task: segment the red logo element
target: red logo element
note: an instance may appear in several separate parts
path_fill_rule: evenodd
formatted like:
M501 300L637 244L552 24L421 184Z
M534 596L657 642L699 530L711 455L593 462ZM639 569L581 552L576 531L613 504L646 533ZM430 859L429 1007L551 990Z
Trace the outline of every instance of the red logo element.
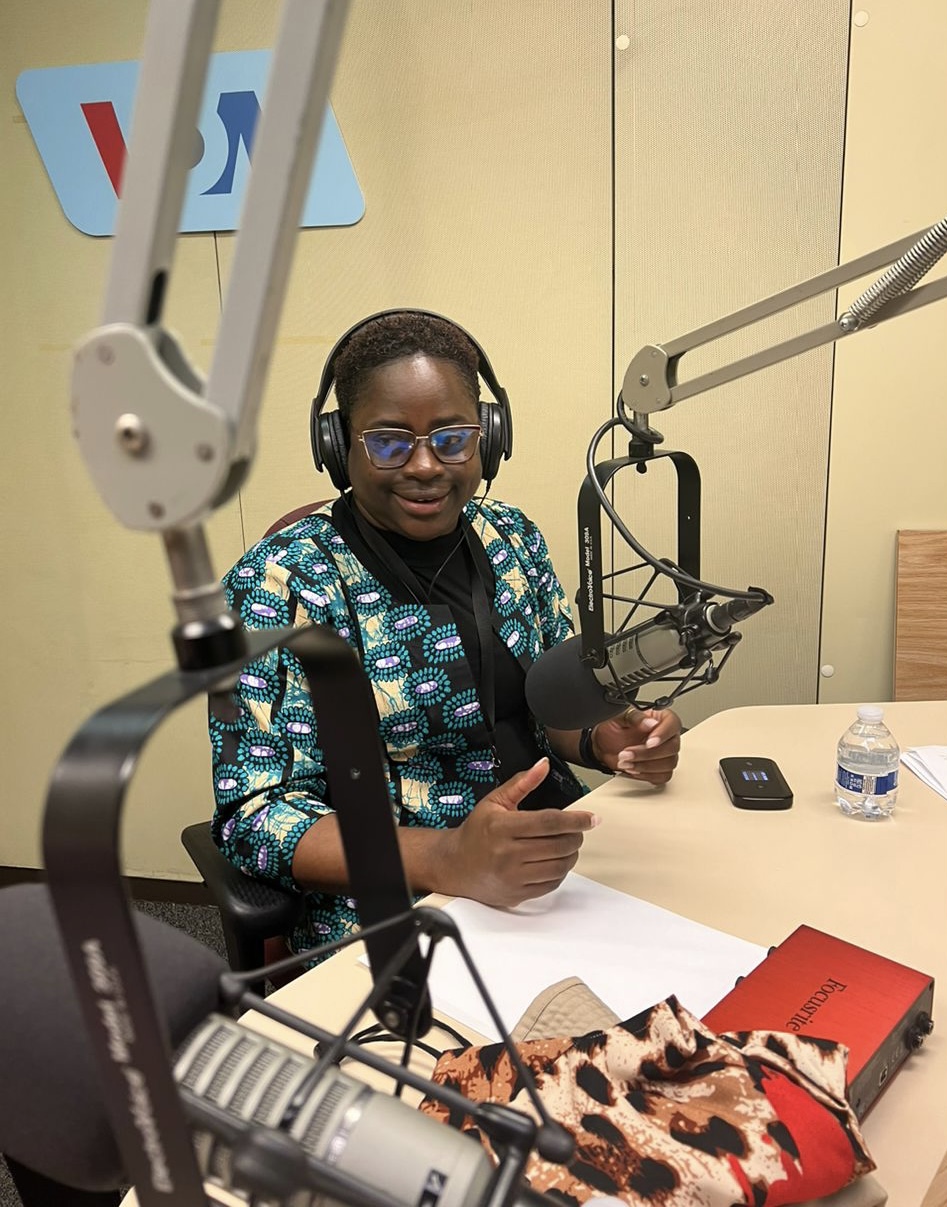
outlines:
M127 153L125 142L112 101L82 102L81 109L101 159L116 195L121 197L121 181Z

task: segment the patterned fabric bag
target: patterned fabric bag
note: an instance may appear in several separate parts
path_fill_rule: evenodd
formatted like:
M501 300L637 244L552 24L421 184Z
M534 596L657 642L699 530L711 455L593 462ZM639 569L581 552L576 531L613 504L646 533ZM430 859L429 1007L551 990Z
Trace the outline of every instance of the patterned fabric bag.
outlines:
M874 1167L845 1096L845 1047L833 1042L768 1031L715 1034L671 997L630 1020L575 1038L525 1040L516 1045L550 1115L574 1134L577 1151L567 1167L532 1156L526 1174L534 1190L557 1193L572 1205L597 1196L614 1196L631 1205L658 1204L662 1207L777 1207L834 1193ZM456 1089L475 1102L506 1103L535 1117L525 1090L501 1044L446 1053L437 1062L432 1080ZM460 1120L429 1097L420 1110L479 1136L472 1119Z

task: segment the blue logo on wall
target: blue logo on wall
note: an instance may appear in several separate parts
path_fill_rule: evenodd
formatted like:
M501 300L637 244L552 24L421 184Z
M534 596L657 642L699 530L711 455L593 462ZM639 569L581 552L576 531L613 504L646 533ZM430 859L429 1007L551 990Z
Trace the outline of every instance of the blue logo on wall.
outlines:
M100 236L113 234L138 75L136 61L26 70L17 78L16 95L56 194L68 220L83 233ZM216 54L210 60L180 227L183 232L236 230L271 56L270 50ZM303 227L342 226L356 224L364 214L364 201L331 106L326 113L322 138L300 222Z

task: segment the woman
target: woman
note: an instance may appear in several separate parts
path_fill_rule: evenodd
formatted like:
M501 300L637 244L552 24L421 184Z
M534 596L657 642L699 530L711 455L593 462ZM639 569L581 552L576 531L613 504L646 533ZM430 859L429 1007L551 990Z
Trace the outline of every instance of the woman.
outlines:
M248 628L314 622L332 627L357 648L373 688L405 875L413 891L464 896L504 908L556 889L576 861L584 832L598 823L593 813L568 807L588 791L566 764L580 764L658 784L668 781L678 760L680 722L671 710L635 713L581 732L543 730L526 709L524 674L544 651L572 634L568 607L539 529L515 507L474 495L481 480L478 350L460 329L444 319L419 312L389 312L355 327L331 356L348 488L334 502L260 542L228 573L224 587ZM322 753L301 669L294 656L283 650L245 668L237 694L238 709L211 713L216 795L215 838L230 860L247 872L306 892L306 914L289 941L295 951L341 938L358 926L356 905L346 894L346 868L338 824L326 792Z

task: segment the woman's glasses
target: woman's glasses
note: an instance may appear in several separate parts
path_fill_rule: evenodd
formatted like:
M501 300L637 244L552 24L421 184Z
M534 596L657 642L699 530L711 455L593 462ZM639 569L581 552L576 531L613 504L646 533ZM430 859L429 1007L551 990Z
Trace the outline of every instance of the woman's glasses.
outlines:
M365 450L371 464L378 469L400 468L408 463L420 441L427 441L432 452L439 461L447 465L465 463L475 454L482 431L481 427L476 425L444 426L425 435L416 435L410 431L398 429L370 429L361 433L358 438Z

